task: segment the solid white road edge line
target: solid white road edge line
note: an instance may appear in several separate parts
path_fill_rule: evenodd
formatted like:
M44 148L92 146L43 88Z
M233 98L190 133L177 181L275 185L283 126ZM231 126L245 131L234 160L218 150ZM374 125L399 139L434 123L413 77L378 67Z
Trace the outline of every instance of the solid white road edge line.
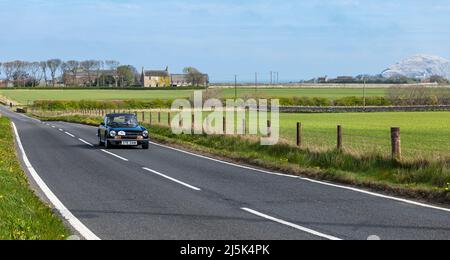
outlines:
M283 225L291 227L309 234L330 240L334 240L338 241L343 239L321 233L308 228L303 227L296 224L272 217L267 215L248 208L240 208L243 210L254 215L264 218Z
M280 173L274 172L236 164L216 159L186 151L168 146L152 142L149 142L153 145L176 151L186 154L205 159L224 164L240 168L258 172L273 175L291 178L294 178L313 183L351 191L377 197L404 203L416 206L437 210L441 211L450 212L450 209L427 204L414 201L381 194L364 190L359 189L347 186L334 184L330 183L297 176Z
M31 164L27 156L23 146L15 124L12 122L13 129L16 137L17 143L22 154L22 158L28 170L37 184L43 192L53 205L60 213L70 224L70 225L86 239L89 240L101 240L69 211L50 189L41 178Z
M73 138L74 138L76 137L72 134L68 132L66 132L64 133Z
M194 190L197 191L201 191L201 189L183 182L168 176L151 169L144 167L142 168L147 171L155 174L172 181L189 188Z
M94 146L94 145L80 138L77 139L82 142L83 142L83 143L92 147Z
M124 161L129 161L129 160L125 158L110 152L103 149L100 150L105 153L106 153L115 157Z

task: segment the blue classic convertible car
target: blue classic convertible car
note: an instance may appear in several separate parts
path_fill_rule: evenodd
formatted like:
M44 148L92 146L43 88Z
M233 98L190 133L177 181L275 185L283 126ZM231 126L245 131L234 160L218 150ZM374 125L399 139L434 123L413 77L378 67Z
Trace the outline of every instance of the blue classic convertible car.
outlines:
M139 125L136 115L132 114L108 114L105 118L98 129L99 145L108 148L111 146L142 146L143 149L149 149L149 134L146 128Z

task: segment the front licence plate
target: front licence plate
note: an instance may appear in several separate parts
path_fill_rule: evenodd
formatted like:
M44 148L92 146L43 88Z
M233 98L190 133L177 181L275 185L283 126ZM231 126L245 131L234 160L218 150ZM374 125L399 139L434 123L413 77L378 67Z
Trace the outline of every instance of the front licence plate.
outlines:
M137 146L138 142L137 144L137 141L123 141L122 140L121 145L126 146Z

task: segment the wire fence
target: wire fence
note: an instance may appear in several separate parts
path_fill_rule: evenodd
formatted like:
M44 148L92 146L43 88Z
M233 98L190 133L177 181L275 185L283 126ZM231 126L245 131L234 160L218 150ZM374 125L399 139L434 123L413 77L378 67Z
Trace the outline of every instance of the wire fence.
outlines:
M392 129L388 128L381 130L368 131L364 129L345 128L345 125L341 125L341 134L339 134L337 126L325 128L320 128L303 124L299 130L296 125L303 122L287 122L281 119L280 124L280 138L281 142L304 149L323 151L327 151L339 149L353 153L360 154L375 153L385 156L393 156L395 145L392 139ZM450 158L450 138L443 138L442 134L432 134L428 133L418 136L416 132L409 132L408 129L403 129L398 141L400 146L398 148L403 159L429 159L433 160ZM164 109L130 110L119 109L101 110L102 109L90 110L54 111L31 110L30 113L43 117L50 117L71 116L75 115L95 117L101 118L108 114L117 113L126 113L135 114L140 122L153 126L160 126L169 127L180 112ZM273 130L265 131L261 131L261 126L266 126L265 122L261 122L258 118L254 118L248 113L246 113L244 122L237 122L237 116L234 117L234 127L235 132L240 128L245 130L240 134L250 136L249 131L250 128L256 128L260 130L256 135L258 137L264 136L266 132L273 133ZM203 115L202 122L204 122L210 113L206 111ZM187 123L185 118L180 124L195 124L190 119ZM224 116L225 124L230 124ZM211 122L211 124L216 124L219 122ZM272 125L269 121L267 125Z

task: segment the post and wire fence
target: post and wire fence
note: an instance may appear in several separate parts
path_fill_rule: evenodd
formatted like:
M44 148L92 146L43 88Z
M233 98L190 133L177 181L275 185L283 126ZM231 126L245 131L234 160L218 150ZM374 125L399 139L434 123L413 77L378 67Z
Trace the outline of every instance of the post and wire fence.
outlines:
M376 135L372 135L350 128L346 129L344 124L335 125L334 131L332 125L327 129L322 129L314 127L300 121L294 123L281 121L280 124L280 132L281 142L303 149L322 151L331 150L357 152L361 154L372 152L380 153L381 155L391 157L397 160L420 156L427 157L445 157L450 158L450 153L449 149L450 145L446 140L424 141L429 146L418 144L412 145L417 137L411 134L407 134L404 139L401 132L401 128L395 126L379 131ZM85 109L58 111L59 110L40 110L31 108L28 112L37 116L55 118L65 116L85 116L100 119L108 114L119 113L126 113L135 114L140 122L151 127L171 127L173 119L181 112L168 109L151 109L141 110L119 109ZM247 112L245 118L240 122L235 122L235 129L241 128L242 130L238 135L250 136L250 130L251 125L250 113ZM190 121L191 121L193 132L199 132L195 128L196 124L195 120L205 120L205 118L197 119L192 112ZM224 115L223 119L223 133L227 132L227 126L232 123ZM267 131L266 135L270 136L272 132L272 124L271 120L267 120ZM180 121L178 126L182 127L184 123ZM201 131L204 132L203 124Z

